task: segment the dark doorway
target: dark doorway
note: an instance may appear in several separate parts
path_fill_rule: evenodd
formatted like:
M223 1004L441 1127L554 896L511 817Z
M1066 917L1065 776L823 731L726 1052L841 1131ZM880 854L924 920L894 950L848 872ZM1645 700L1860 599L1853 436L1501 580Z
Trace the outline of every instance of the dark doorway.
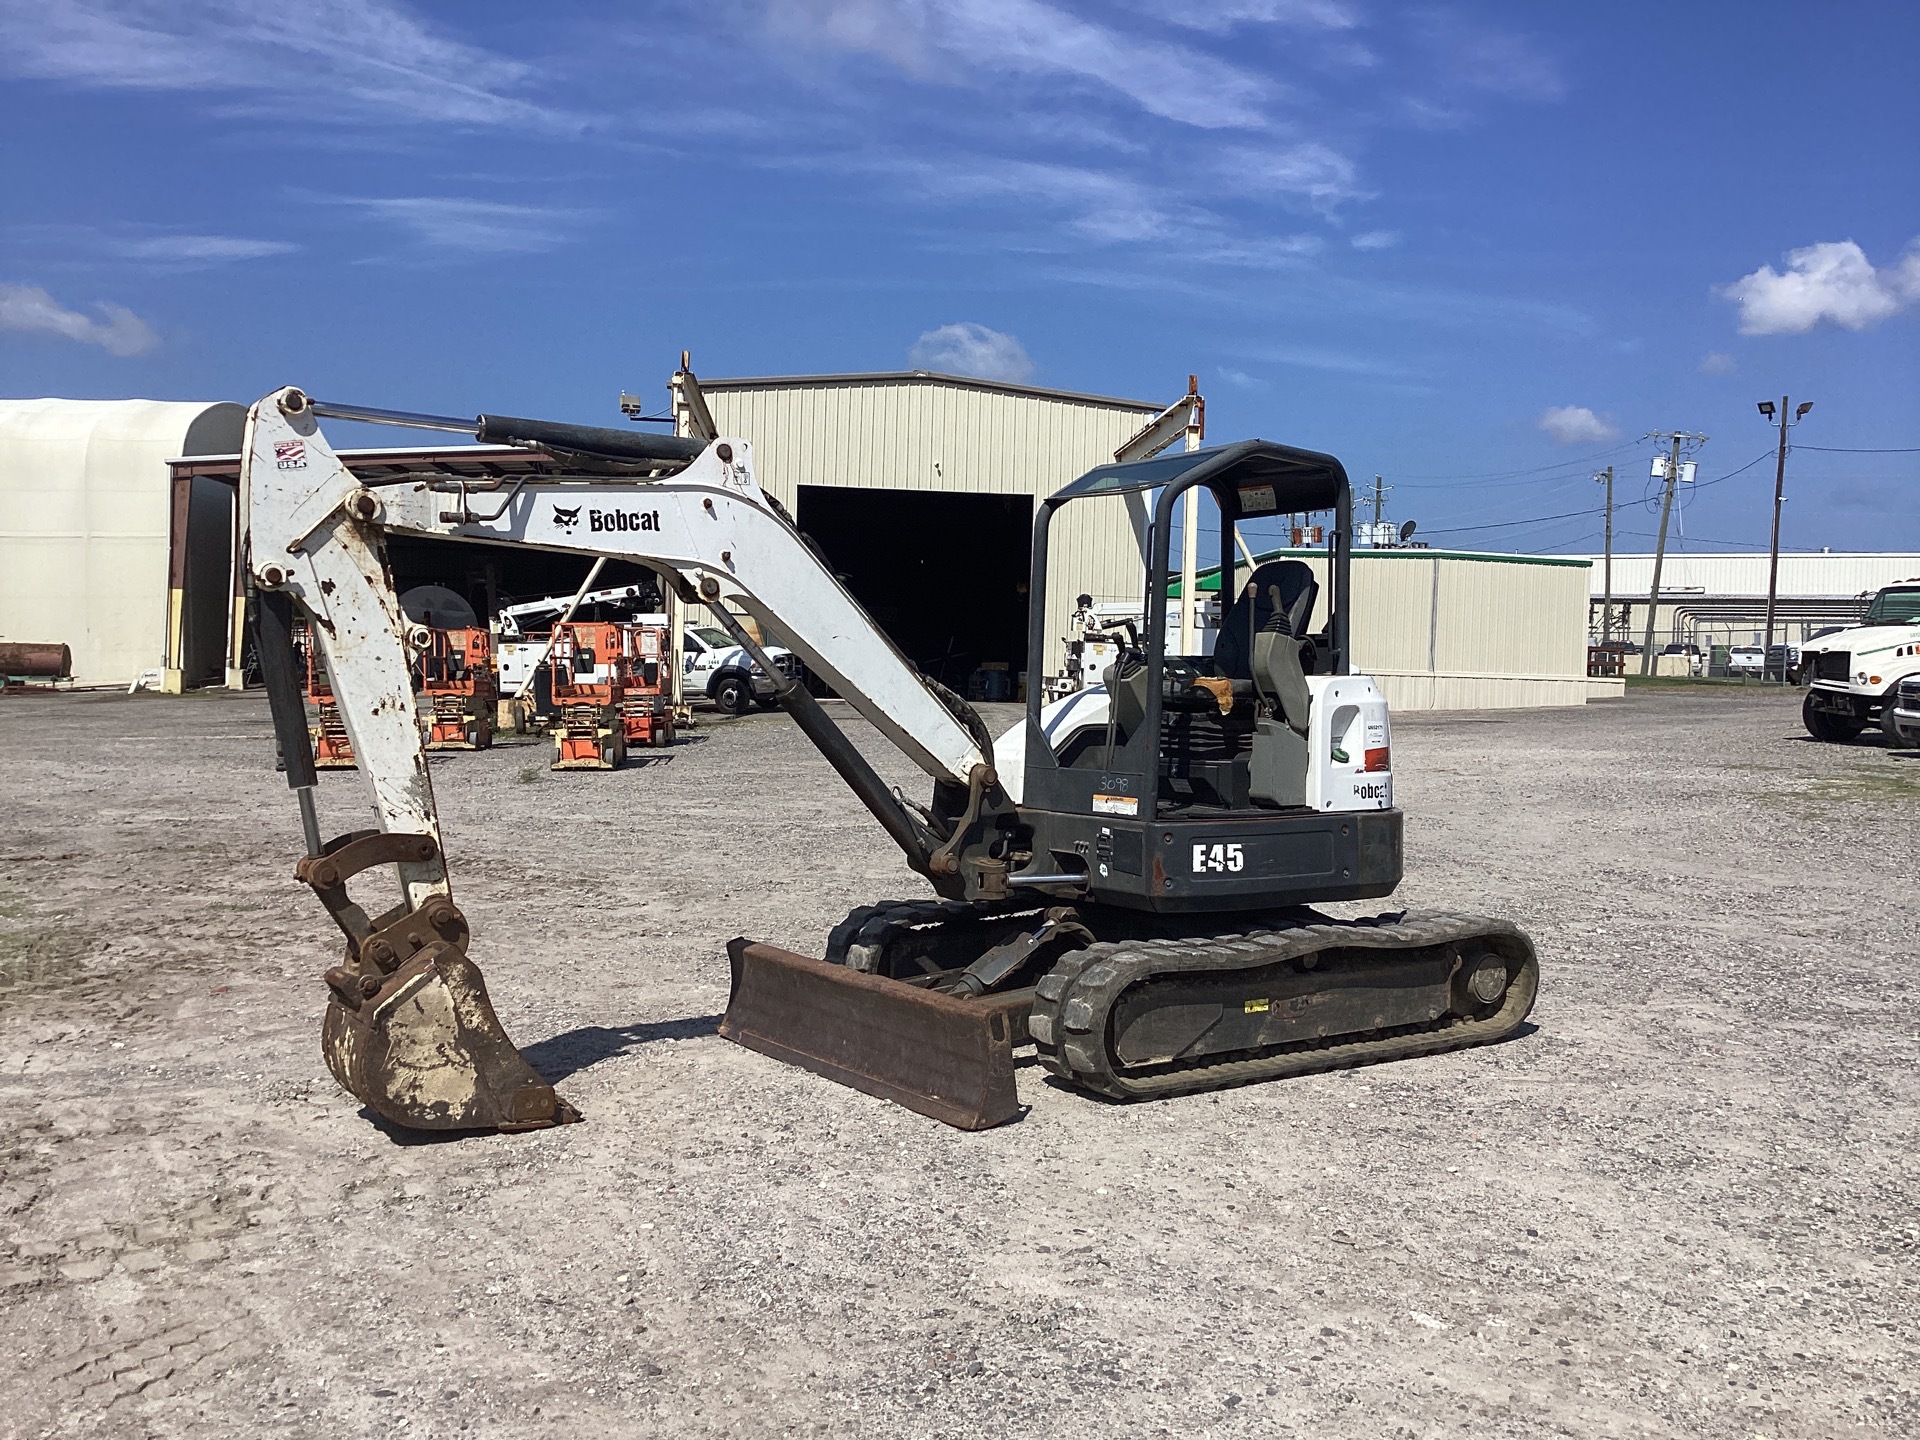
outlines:
M1005 665L1011 682L1026 665L1032 501L1030 496L801 486L797 494L797 524L820 547L830 566L904 654L926 674L962 692L977 667Z
M390 534L386 545L397 594L421 585L442 585L465 597L483 620L490 617L498 606L555 595L572 596L594 564L591 556ZM651 570L629 561L609 559L595 582L595 590L638 584L656 595L644 608L658 608L658 580ZM579 618L598 618L588 611Z

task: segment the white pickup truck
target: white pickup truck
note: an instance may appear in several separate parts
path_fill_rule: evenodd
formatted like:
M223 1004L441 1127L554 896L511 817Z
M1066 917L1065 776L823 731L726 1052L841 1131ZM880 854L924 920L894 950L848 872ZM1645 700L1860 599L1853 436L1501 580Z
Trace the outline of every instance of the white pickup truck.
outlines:
M1803 725L1816 740L1837 743L1851 740L1870 724L1877 723L1897 744L1903 722L1897 718L1896 694L1905 678L1920 675L1920 576L1881 589L1872 599L1861 623L1805 643L1801 652L1801 673L1810 686L1803 704Z
M768 710L776 704L774 682L723 629L688 625L683 630L685 689L691 693L705 693L723 712L740 715L757 705ZM799 663L789 650L775 645L762 645L765 654L783 674L794 675Z

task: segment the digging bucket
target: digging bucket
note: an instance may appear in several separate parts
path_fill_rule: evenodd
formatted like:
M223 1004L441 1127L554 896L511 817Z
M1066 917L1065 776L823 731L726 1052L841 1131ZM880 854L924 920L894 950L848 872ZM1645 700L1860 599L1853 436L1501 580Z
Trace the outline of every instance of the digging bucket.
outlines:
M386 977L378 992L351 1009L335 991L323 1021L322 1046L329 1068L341 1086L378 1114L403 1127L422 1130L531 1129L567 1123L580 1117L529 1065L505 1033L491 1005L480 970L456 945L436 944L421 950Z
M324 974L331 995L322 1028L322 1047L329 1069L345 1090L394 1124L420 1130L532 1129L570 1122L580 1117L530 1066L506 1034L491 1004L481 972L466 952L470 929L462 912L445 893L429 894L416 908L404 902L375 920L347 895L347 881L371 868L390 864L438 871L441 851L431 835L363 831L342 836L299 864L295 873L314 890L348 938L346 959Z

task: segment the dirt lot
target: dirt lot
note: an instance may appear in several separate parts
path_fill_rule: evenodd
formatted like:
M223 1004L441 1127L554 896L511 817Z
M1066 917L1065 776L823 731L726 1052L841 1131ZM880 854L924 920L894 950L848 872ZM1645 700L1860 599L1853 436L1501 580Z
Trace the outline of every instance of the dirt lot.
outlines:
M291 872L299 830L257 698L76 696L0 700L0 1428L15 1435L289 1435L1440 1436L1887 1436L1920 1434L1915 845L1920 757L1803 740L1792 696L1655 693L1581 711L1402 717L1395 757L1411 852L1402 903L1510 915L1533 933L1544 960L1536 1029L1496 1048L1135 1107L1097 1102L1020 1072L1027 1118L999 1131L964 1135L720 1041L728 937L742 933L809 951L850 905L913 891L886 840L782 716L710 725L667 760L608 774L549 774L537 748L443 757L434 766L460 896L507 1028L589 1119L565 1130L420 1143L379 1128L328 1079L316 1043L332 929ZM365 813L352 775L322 783L330 831Z

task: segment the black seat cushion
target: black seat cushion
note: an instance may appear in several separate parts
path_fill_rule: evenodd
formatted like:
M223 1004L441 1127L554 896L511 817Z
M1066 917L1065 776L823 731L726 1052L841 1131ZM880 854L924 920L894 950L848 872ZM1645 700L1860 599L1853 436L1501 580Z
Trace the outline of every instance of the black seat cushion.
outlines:
M1308 635L1319 588L1310 565L1296 559L1270 561L1256 568L1224 617L1212 657L1219 673L1234 679L1252 679L1252 638L1274 617L1273 592L1277 588L1287 632L1300 639Z

